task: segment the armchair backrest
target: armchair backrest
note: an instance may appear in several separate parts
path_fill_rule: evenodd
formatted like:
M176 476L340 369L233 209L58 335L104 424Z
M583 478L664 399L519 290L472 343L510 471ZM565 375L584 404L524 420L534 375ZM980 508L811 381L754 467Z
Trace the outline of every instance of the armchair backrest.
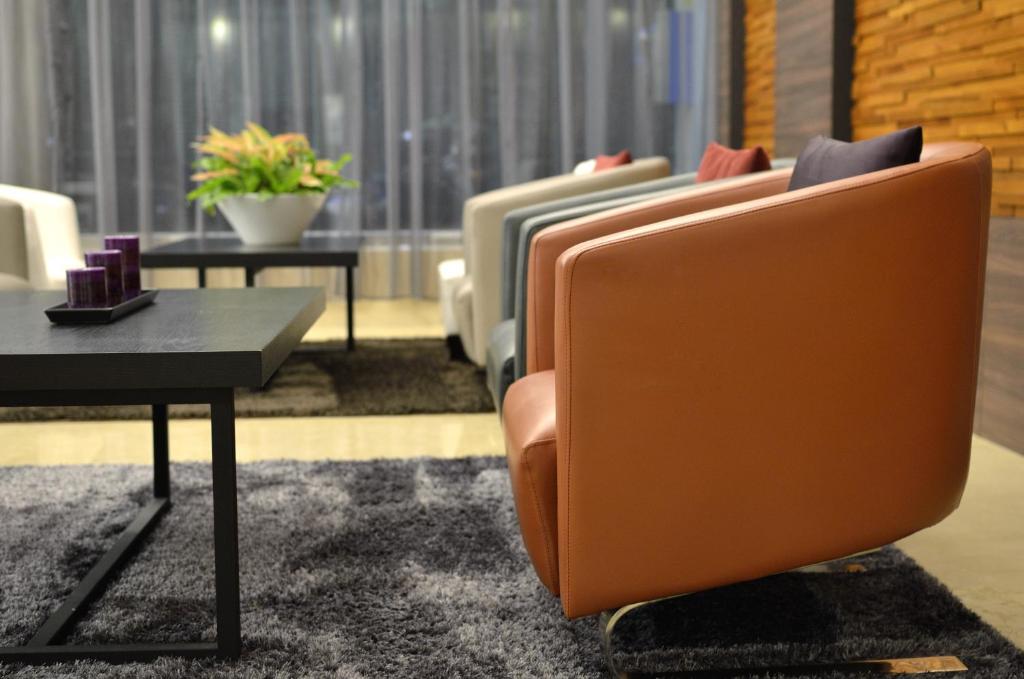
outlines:
M529 244L534 236L542 230L563 223L622 207L679 195L678 192L697 186L691 182L671 189L633 195L627 195L595 202L587 203L534 216L524 221L519 231L519 241L516 246L516 268L512 277L514 286L512 316L515 320L514 325L515 342L514 373L515 380L526 375L526 316L527 280L529 268Z
M56 193L7 185L0 185L0 198L18 203L23 208L25 236L25 254L29 281L36 289L53 289L64 287L65 269L82 266L83 262L76 208L72 199Z
M554 351L555 265L559 256L572 246L602 236L677 217L780 193L786 190L792 170L788 168L757 173L735 178L700 184L656 198L649 198L633 204L560 223L537 233L531 241L526 273L527 288L524 320L526 324L526 372L530 373L554 368Z
M502 320L513 317L515 312L515 293L517 285L517 274L522 225L527 221L547 214L625 198L654 194L669 190L694 185L696 178L696 171L635 183L619 187L586 193L535 204L513 210L506 214L503 221L502 264Z
M510 317L515 318L515 344L514 375L516 380L527 374L527 362L526 299L528 292L529 258L530 244L535 236L548 227L589 216L599 219L599 213L651 200L666 198L671 202L676 198L685 197L685 192L698 190L705 192L725 187L732 183L749 181L751 176L745 175L695 183L696 171L613 190L588 194L571 199L543 204L547 206L563 206L556 211L527 208L510 213L506 218L505 226L521 213L528 217L518 225L518 239L514 252L514 271L506 283L512 287L512 305ZM772 161L772 169L788 169L794 166L795 158L780 158ZM680 207L676 214L685 214L689 209ZM699 192L695 201L701 201ZM638 225L624 221L630 226ZM509 263L507 254L504 262Z
M534 204L667 176L671 170L668 160L662 157L652 157L637 160L629 164L584 175L560 175L493 190L473 197L465 202L463 214L463 246L465 255L467 276L473 281L471 346L465 346L468 355L475 362L483 366L487 343L491 329L501 321L501 268L502 220L509 211Z
M516 300L525 289L524 267L523 263L527 255L530 241L535 233L541 229L559 222L550 218L536 219L550 213L567 211L573 208L581 208L578 213L564 212L570 216L561 221L589 213L582 208L620 199L648 197L675 189L682 189L697 185L695 171L564 198L520 208L506 214L503 224L502 263L502 304L503 320L514 317L521 302ZM795 163L795 158L779 158L771 161L771 169L782 169L792 167ZM627 203L623 201L609 204L607 209ZM528 220L534 220L529 227L524 226ZM735 177L717 181L729 181Z
M559 570L563 604L570 615L752 579L884 545L937 522L956 508L966 479L971 442L991 190L991 158L979 143L929 144L917 163L690 215L588 241L565 252L557 263L555 300Z

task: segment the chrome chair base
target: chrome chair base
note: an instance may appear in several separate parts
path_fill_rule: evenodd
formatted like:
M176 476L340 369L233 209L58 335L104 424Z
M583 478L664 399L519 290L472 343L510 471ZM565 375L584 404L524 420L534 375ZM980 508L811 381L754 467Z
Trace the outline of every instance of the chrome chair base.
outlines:
M613 655L612 638L615 626L627 613L655 602L651 601L628 605L618 609L601 613L599 617L600 633L603 653L612 679L666 679L670 678L689 679L728 677L799 676L840 672L875 674L912 674L961 672L969 669L955 656L941 656L889 659L880 659L799 665L690 670L652 673L623 671L616 666Z

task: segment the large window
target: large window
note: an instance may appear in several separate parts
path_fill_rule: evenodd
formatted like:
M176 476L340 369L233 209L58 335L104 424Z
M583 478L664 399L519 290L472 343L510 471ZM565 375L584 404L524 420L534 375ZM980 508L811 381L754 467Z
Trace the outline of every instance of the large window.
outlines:
M84 232L226 230L221 217L203 215L185 202L193 153L188 144L210 124L233 132L252 119L274 131L303 130L322 155L354 154L348 173L361 181L361 189L334 193L314 229L384 231L403 236L459 227L463 198L478 191L565 171L584 158L629 147L635 156L667 155L679 172L693 168L716 128L715 3L711 0L265 0L86 1L0 0L8 5L0 40L30 23L37 28L45 67L26 100L45 98L50 122L43 131L48 162L41 182L76 198ZM0 175L19 171L0 164Z

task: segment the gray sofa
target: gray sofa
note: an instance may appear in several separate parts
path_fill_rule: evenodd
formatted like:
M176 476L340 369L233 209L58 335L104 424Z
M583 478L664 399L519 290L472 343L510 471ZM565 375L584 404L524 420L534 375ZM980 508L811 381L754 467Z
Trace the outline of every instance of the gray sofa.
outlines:
M526 328L524 314L527 284L529 247L533 237L543 229L560 223L696 187L730 182L732 178L696 184L696 173L692 172L534 205L511 211L503 218L501 300L502 321L491 330L486 353L487 384L499 412L507 389L513 382L526 374L525 356ZM772 169L792 167L795 162L792 158L772 160Z

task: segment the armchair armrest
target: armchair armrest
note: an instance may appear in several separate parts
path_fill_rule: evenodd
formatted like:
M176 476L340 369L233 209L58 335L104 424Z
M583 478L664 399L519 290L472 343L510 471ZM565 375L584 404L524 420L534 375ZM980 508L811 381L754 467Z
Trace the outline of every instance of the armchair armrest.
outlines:
M555 264L559 256L569 248L585 241L621 231L723 206L776 194L786 190L792 169L781 169L707 183L703 186L685 189L671 195L660 197L566 222L541 231L531 241L527 267L527 287L524 318L526 323L526 372L531 373L554 368L554 306Z
M83 265L76 208L73 200L66 196L50 192L7 185L0 185L0 197L20 204L24 211L25 238L29 279L36 289L59 289L65 285L65 270Z
M976 380L991 177L989 152L976 144L951 144L927 161L663 222L586 242L565 252L558 261L555 316L559 563L561 597L569 616L586 615L608 607L737 582L881 546L940 520L957 506L968 468Z

